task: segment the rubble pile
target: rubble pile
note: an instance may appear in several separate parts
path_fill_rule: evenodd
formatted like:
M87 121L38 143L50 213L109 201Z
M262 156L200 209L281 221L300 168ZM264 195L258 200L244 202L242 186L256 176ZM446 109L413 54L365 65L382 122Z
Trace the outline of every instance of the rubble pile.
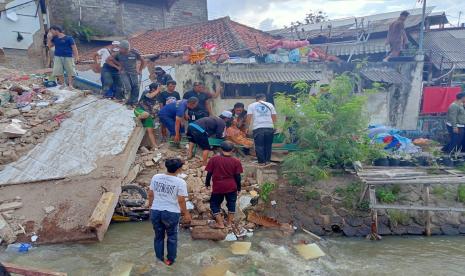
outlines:
M254 230L260 226L277 229L286 234L292 233L293 229L291 225L278 223L273 224L261 223L270 221L266 219L257 220L257 213L263 212L265 204L260 197L260 186L257 180L257 169L250 161L242 160L244 169L245 170L242 179L242 190L238 197L234 225L227 229L214 229L208 226L213 219L210 209L209 203L211 191L205 187L206 172L200 158L197 157L185 162L182 173L178 176L184 179L188 185L189 200L187 206L191 213L193 221L189 224L183 224L186 228L190 228L193 239L224 240L232 241L242 240L253 235ZM175 149L165 145L151 152L142 146L140 150L133 166L133 170L138 172L137 176L133 179L127 179L127 184L134 184L144 188L148 191L151 179L154 174L166 172L162 161L168 158L178 157L182 159L185 155L185 149ZM227 211L226 204L224 201L222 207L225 215Z
M26 75L14 70L7 69L0 67L0 166L17 160L22 155L30 150L37 144L41 143L47 135L58 128L62 118L55 117L69 107L68 101L64 101L63 97L57 95L53 93L43 85L43 80L42 76L36 75Z

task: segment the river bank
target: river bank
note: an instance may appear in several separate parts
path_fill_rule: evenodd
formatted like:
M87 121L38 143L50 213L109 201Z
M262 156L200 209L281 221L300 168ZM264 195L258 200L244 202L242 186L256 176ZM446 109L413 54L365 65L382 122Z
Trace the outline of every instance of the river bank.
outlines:
M303 261L291 246L294 240L309 238L304 233L287 238L275 238L273 232L258 230L251 239L252 247L250 254L246 256L233 256L229 250L230 242L193 241L187 231L181 231L180 236L178 261L173 267L155 266L152 242L153 231L149 222L130 223L112 224L103 242L96 244L68 244L40 246L32 251L22 255L0 252L0 261L7 261L30 266L50 269L69 273L70 276L91 275L110 275L113 270L128 263L135 264L131 275L224 275L224 271L229 270L239 275L445 275L462 275L465 270L465 238L440 236L434 237L388 237L378 242L373 242L360 238L331 238L320 244L327 256L315 261Z

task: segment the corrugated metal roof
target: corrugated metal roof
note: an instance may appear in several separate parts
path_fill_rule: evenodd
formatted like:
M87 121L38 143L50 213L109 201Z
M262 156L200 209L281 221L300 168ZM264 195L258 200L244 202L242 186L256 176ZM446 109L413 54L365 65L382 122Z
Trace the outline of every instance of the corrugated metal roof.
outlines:
M451 31L445 30L439 31L430 31L425 34L424 43L424 47L427 51L428 56L429 55L432 62L437 68L450 69L455 65L455 69L465 69L465 40L457 37L461 34L457 32L451 33Z
M379 82L396 84L400 84L409 82L409 80L397 71L395 69L387 67L383 67L385 68L367 68L361 71L361 75L368 79L372 81Z
M347 56L351 54L356 55L368 54L385 53L386 51L385 39L374 39L364 42L356 42L358 41L338 43L319 44L311 45L314 46L321 47L325 52L328 48L328 54L338 56Z
M260 83L290 83L298 81L319 81L322 77L321 72L308 70L302 70L294 71L290 70L282 71L262 71L264 70L256 71L251 70L249 71L240 71L236 72L226 71L216 73L216 75L219 75L222 82L226 83L237 84Z

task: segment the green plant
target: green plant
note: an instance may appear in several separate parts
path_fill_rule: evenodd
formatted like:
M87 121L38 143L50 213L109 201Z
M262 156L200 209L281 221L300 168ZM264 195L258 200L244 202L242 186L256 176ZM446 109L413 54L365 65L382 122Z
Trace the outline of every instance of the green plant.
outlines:
M269 202L270 198L270 193L276 188L276 184L268 182L265 182L261 187L260 196L265 202Z
M408 214L404 212L397 210L388 210L387 213L391 223L395 226L399 225L397 224L402 224L404 225L408 223L410 218Z
M457 193L457 201L460 202L465 203L465 185L461 184L462 185L459 185Z
M306 199L309 200L316 200L320 198L320 194L319 192L315 190L310 190L312 191L307 191L305 194Z
M335 193L340 197L342 198L342 206L348 209L352 209L352 210L356 208L360 195L362 188L362 183L358 182L354 182L352 183L351 183L345 187L339 187L335 189Z
M436 186L432 188L432 194L439 197L444 198L446 197L446 192L447 192L446 188L445 188L442 186Z
M66 34L71 35L76 38L82 41L85 41L90 42L92 36L95 36L100 34L101 33L97 30L93 28L70 20L66 18L64 20L63 27Z
M376 196L378 199L380 201L384 203L392 203L396 201L398 199L396 193L395 195L391 189L383 188L378 188L376 191Z
M370 210L370 205L369 201L365 200L364 200L358 204L357 207L359 210L364 211L365 211L365 212Z
M309 93L311 86L305 82L297 82L293 86L297 93L293 95L278 93L275 102L279 113L285 116L286 120L280 123L280 129L295 128L299 146L302 150L289 154L285 159L283 163L284 172L292 176L290 182L294 184L305 184L308 179L316 180L327 178L329 174L329 169L351 164L355 161L367 161L375 155L382 155L380 148L373 145L368 138L365 132L368 120L364 110L367 100L366 95L357 95L353 93L354 87L353 79L346 73L335 78L329 85L329 93L320 93L314 96Z

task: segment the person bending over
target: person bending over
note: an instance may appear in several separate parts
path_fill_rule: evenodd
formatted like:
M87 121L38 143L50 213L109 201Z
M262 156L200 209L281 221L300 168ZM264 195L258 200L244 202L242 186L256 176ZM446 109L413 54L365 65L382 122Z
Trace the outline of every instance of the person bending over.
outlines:
M154 108L157 102L157 98L160 93L160 87L158 83L151 83L147 92L145 90L135 109L134 113L137 119L141 120L142 123L147 132L148 136L153 148L155 148L157 144L154 128L154 120L156 116L156 112L155 112Z
M165 105L160 111L159 114L160 121L164 127L166 127L169 132L171 137L174 137L174 142L179 143L181 139L181 134L184 132L182 127L187 110L191 110L195 108L198 104L198 98L193 97L186 100L182 100Z
M207 175L205 184L209 189L211 180L213 181L212 191L210 201L210 207L216 223L211 225L211 227L221 229L225 228L223 216L221 213L221 204L226 198L226 205L228 209L227 224L230 227L234 222L234 217L238 193L241 191L241 173L243 173L243 169L240 160L232 156L234 147L231 142L226 141L221 144L221 154L215 156L210 159L206 167Z
M154 176L151 181L150 188L148 196L149 200L149 206L151 206L150 216L155 234L154 243L154 248L157 259L170 266L175 262L177 254L178 227L181 215L183 213L184 222L191 222L191 216L186 207L186 202L185 197L188 197L187 187L187 183L182 179L176 176L181 172L183 164L182 160L177 159L166 159L165 166L167 170L167 174L158 174ZM164 247L165 237L167 242L167 256L165 260Z

